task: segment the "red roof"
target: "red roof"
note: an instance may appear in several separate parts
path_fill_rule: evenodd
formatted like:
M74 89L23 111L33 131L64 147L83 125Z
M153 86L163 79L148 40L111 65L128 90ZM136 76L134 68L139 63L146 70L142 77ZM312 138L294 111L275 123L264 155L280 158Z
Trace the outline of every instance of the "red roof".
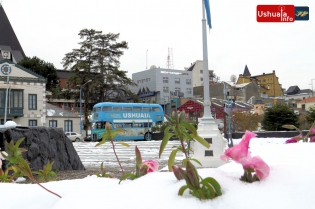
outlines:
M202 104L201 106L201 104L191 100L188 101L184 104L178 108L176 108L180 111L183 111L184 109L185 113L191 113L196 112L203 111L203 107L204 108Z
M315 97L311 97L297 102L298 103L304 103L315 102Z

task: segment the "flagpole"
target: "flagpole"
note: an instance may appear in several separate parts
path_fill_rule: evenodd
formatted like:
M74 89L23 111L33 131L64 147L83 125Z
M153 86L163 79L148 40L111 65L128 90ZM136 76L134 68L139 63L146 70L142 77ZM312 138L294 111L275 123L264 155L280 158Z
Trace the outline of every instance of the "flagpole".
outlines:
M202 122L207 123L209 123L212 118L213 121L213 118L210 110L211 106L210 97L209 76L208 63L208 59L207 40L206 21L205 14L205 6L204 8L205 3L204 0L202 0L202 33L203 53L203 74L204 94L204 114L202 118Z
M210 90L209 79L208 61L207 42L207 35L206 26L205 9L207 12L207 16L208 20L209 28L211 28L210 7L209 0L202 0L202 33L203 55L203 62L204 100L203 107L204 105L204 114L202 118L200 118L197 131L198 135L202 137L210 144L209 149L198 143L194 143L194 158L198 160L202 165L202 166L196 163L194 163L196 167L216 167L223 165L225 162L220 159L220 156L225 152L223 151L226 146L225 142L218 128L218 125L215 121L211 114Z

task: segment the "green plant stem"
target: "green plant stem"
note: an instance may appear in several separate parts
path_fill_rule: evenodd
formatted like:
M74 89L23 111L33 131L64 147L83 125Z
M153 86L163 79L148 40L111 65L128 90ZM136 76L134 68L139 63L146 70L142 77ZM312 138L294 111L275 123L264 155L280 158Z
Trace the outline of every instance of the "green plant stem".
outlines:
M116 158L121 170L123 175L124 175L124 171L122 167L118 157L115 149L115 145L112 139L110 141L113 147L114 155L115 153Z
M184 141L182 140L180 140L183 152L184 152L186 159L188 159L188 158L184 144Z
M33 176L27 172L24 171L20 166L16 165L16 166L28 176L33 183L35 183L41 187L45 190L55 195L60 198L62 198L61 196L55 193L43 186L38 182L35 180L34 176Z

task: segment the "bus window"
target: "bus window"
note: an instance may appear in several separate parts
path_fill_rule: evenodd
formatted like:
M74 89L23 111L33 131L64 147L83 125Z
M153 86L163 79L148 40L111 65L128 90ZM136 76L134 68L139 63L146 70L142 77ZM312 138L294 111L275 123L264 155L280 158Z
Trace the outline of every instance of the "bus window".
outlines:
M149 107L143 107L143 112L150 112L150 111Z
M105 129L105 122L96 122L95 127L97 129Z
M96 112L96 107L95 109L94 107L92 112Z
M131 112L132 111L132 107L123 107L123 111Z
M153 112L161 112L160 108L156 107L153 107Z
M141 107L133 107L133 111L136 112L141 112Z
M144 127L151 127L152 125L152 123L148 123L144 122Z
M123 124L121 123L114 123L114 128L116 129L123 128Z
M112 110L112 108L108 106L104 106L103 108L102 106L102 111L107 112L111 112Z
M120 107L113 107L113 111L115 112L116 111L122 111L122 108Z
M143 128L143 124L141 123L134 123L134 128Z
M97 110L95 111L100 112L101 111L101 107L97 107Z
M124 128L132 128L132 123L124 123Z

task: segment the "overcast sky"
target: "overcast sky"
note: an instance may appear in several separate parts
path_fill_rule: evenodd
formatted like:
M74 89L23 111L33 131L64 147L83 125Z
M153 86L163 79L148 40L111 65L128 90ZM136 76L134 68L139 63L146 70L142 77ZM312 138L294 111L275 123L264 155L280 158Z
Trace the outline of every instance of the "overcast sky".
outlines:
M202 60L202 0L88 0L0 0L26 55L30 57L36 56L55 65L58 69L62 69L61 61L65 54L79 47L78 43L80 40L78 34L81 29L93 29L103 31L103 33L120 33L120 41L127 41L129 48L121 58L121 70L129 71L127 75L131 78L132 73L142 71L153 65L163 68L167 66L168 48L172 49L172 57L174 69L183 70L196 60ZM209 69L213 70L224 82L230 80L230 76L242 74L247 63L251 75L259 75L263 73L271 73L275 70L280 82L284 88L297 84L301 89L311 89L311 78L315 90L315 22L313 18L315 13L315 0L309 0L240 0L210 0L212 29L208 34L208 49ZM310 20L291 23L257 23L256 18L256 6L261 4L292 4L296 6L309 6L310 14Z

